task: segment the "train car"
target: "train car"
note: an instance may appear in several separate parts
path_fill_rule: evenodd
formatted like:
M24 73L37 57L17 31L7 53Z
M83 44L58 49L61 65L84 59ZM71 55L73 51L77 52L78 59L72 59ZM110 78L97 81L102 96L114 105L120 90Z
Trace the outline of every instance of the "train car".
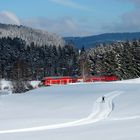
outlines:
M76 83L77 82L77 78L75 78L67 76L68 77L47 77L43 78L42 83L42 84L46 86L57 85L65 85L71 83Z
M111 81L117 81L118 79L118 77L116 76L89 76L91 77L87 77L85 80L85 82L93 82L106 81L106 82Z

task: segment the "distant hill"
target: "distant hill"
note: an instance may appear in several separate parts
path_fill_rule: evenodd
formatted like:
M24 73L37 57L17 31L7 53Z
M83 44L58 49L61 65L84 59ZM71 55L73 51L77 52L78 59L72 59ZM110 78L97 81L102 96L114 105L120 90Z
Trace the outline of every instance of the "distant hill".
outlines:
M91 36L85 37L67 37L63 39L67 42L65 43L70 43L75 44L73 45L77 48L80 48L84 46L86 48L90 48L95 46L101 43L111 43L117 41L131 40L136 39L140 39L140 32L136 32L132 33L109 33L98 35Z
M60 46L58 45L63 46L64 46L64 40L59 36L55 34L48 33L47 31L37 30L39 29L34 29L24 26L20 25L20 26L15 25L11 25L3 24L0 23L0 38L9 36L9 37L13 38L17 37L23 39L21 40L25 40L27 44L32 44L30 43L35 42L33 43L39 46L46 45L50 46L51 45Z

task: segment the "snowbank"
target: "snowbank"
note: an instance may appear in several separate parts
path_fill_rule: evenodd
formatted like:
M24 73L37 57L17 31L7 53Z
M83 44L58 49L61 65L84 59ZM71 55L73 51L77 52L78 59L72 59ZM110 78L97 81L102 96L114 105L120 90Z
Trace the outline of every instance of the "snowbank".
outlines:
M135 83L140 83L140 78L135 78L137 79L132 79L119 81L114 81L117 83L125 83L123 84L128 83L132 83L130 84Z
M30 81L31 86L34 88L38 88L39 85L41 81Z
M12 93L12 87L13 89L12 82L10 81L6 81L5 79L1 79L0 82L0 94L7 94Z

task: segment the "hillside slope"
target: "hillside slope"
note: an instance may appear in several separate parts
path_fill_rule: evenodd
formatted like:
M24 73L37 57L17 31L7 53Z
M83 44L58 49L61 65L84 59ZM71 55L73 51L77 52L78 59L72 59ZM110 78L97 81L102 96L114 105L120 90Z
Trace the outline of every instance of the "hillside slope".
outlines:
M98 35L91 36L85 37L67 37L63 39L68 43L73 43L75 47L76 46L78 48L80 48L84 46L85 48L89 48L94 47L99 44L102 43L109 43L119 41L131 40L136 39L140 39L140 32L135 32L137 33L109 33Z
M59 36L55 34L47 33L49 32L45 31L34 29L27 27L20 25L22 26L13 25L1 24L0 22L0 38L9 36L9 37L13 38L16 37L21 38L21 39L26 41L27 44L32 44L30 43L35 42L33 43L39 46L45 45L49 46L52 45L57 46L61 45L59 46L64 46L64 40Z

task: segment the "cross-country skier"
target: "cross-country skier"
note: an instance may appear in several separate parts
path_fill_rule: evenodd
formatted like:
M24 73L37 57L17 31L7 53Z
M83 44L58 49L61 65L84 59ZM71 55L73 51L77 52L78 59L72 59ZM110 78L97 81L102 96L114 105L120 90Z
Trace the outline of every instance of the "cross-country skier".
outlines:
M106 102L105 101L105 97L103 95L102 97L102 103Z

